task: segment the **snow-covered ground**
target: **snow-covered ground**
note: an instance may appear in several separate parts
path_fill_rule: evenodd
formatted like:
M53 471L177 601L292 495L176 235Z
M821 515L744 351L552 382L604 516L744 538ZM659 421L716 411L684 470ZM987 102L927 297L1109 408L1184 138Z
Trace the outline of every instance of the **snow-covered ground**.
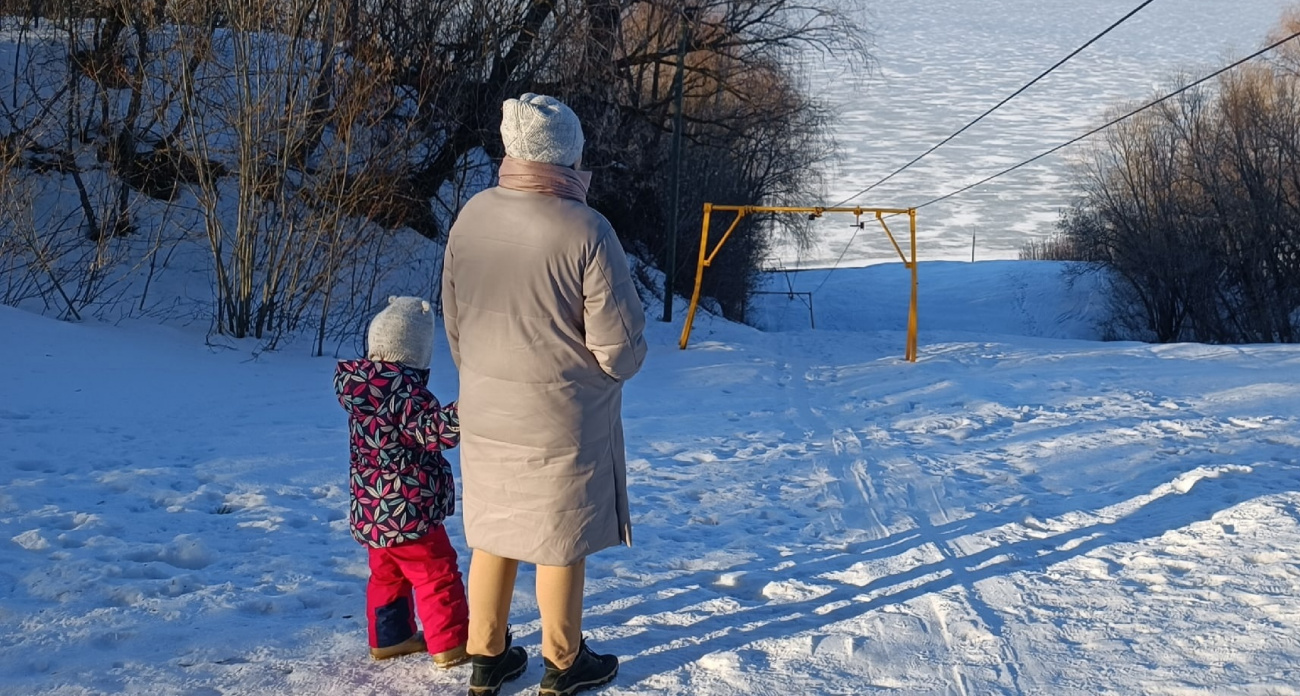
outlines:
M871 4L866 23L874 32L876 71L864 79L846 74L834 60L813 68L811 79L821 95L842 112L833 130L842 151L842 162L829 173L828 203L836 203L883 178L987 110L1137 6L1136 0L893 0ZM1071 139L1104 122L1103 115L1123 102L1150 99L1156 93L1206 74L1265 45L1265 37L1295 0L1158 0L975 127L903 173L855 202L864 206L913 207L978 180ZM1023 243L1051 235L1060 210L1072 202L1070 160L1086 145L1079 145L978 189L921 211L919 218L920 253L924 260L970 260L973 234L977 260L1015 258ZM822 267L834 263L852 234L845 217L828 216L821 221L822 243L801 254L791 246L775 249L772 265ZM845 263L855 265L896 258L878 230L868 230L844 254Z
M895 321L897 281L887 267L837 273L817 297L819 328L766 333L703 316L687 352L675 350L679 326L652 324L649 365L627 390L625 407L636 547L605 551L591 558L585 629L593 644L623 656L623 671L603 693L677 696L777 694L1299 694L1300 665L1300 347L1152 345L1080 341L1095 314L1091 285L1066 286L1050 264L979 263L922 266L920 360L908 365ZM200 333L138 324L67 324L0 307L0 359L10 366L0 417L0 687L3 694L464 694L466 668L443 673L418 656L376 664L366 656L363 610L366 557L346 533L346 422L329 389L333 360L206 345ZM527 674L505 694L534 694L541 672L531 576L524 572L516 593L515 635L533 656ZM454 398L457 381L440 340L432 382L437 394ZM464 551L458 517L448 527Z
M1095 340L1103 337L1108 304L1099 274L1090 272L1064 273L1060 263L1028 261L995 261L976 264L943 261L918 263L918 316L931 337L953 331L983 334ZM761 287L766 294L755 295L747 322L765 331L787 331L814 328L859 332L906 331L911 277L900 262L862 267L768 273ZM810 297L798 293L815 290Z

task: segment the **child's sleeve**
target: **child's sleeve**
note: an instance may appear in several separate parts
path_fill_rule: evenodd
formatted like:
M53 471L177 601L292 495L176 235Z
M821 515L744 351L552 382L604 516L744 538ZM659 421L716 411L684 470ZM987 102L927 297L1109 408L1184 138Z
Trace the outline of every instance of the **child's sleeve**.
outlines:
M336 367L333 383L335 393L340 404L350 414L354 413L358 403L364 402L364 398L358 394L364 394L365 380L358 379L354 372L348 369L341 361Z
M417 391L409 401L402 428L404 437L416 446L427 451L440 451L454 448L459 444L460 430L457 404L453 403L443 407L429 390L422 389Z

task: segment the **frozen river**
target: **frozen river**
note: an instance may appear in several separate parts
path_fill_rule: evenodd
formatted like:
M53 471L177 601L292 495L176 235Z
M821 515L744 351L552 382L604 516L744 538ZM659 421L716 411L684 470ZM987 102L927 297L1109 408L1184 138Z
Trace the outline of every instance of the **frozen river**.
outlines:
M876 68L867 79L851 80L833 65L817 66L812 82L841 112L833 131L843 157L827 174L827 203L836 203L869 186L967 123L1138 5L1137 0L895 0L874 4L873 16ZM950 192L1071 139L1103 122L1104 112L1117 105L1165 93L1181 74L1195 79L1259 48L1293 0L1158 0L968 132L854 203L866 206L911 207ZM970 260L974 234L976 259L1014 258L1025 241L1050 235L1061 210L1072 200L1070 161L1087 146L1083 143L968 193L922 210L919 219L920 256L925 260ZM772 266L825 266L835 262L853 233L847 218L827 217L820 221L821 243L802 253L791 247L778 248ZM868 227L845 252L844 265L857 265L896 258L880 230Z

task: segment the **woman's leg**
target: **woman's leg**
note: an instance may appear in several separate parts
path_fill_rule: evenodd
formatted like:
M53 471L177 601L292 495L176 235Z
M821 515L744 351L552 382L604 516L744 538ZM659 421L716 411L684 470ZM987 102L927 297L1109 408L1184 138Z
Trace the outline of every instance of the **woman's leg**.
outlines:
M542 626L542 653L554 666L562 670L573 664L580 648L582 637L582 610L585 573L585 559L570 566L537 566L536 590Z
M472 553L469 576L469 602L470 612L467 650L471 655L496 656L505 652L510 607L519 561L499 557L475 548Z

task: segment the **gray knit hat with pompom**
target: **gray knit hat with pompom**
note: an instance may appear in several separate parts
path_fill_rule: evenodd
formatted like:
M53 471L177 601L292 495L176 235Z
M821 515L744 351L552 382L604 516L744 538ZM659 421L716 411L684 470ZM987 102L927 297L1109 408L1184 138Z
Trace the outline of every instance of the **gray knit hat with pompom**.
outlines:
M410 367L426 369L430 366L433 341L434 327L431 304L420 297L402 296L390 296L388 305L372 319L368 329L367 340L368 347L367 356L371 360L402 363Z

